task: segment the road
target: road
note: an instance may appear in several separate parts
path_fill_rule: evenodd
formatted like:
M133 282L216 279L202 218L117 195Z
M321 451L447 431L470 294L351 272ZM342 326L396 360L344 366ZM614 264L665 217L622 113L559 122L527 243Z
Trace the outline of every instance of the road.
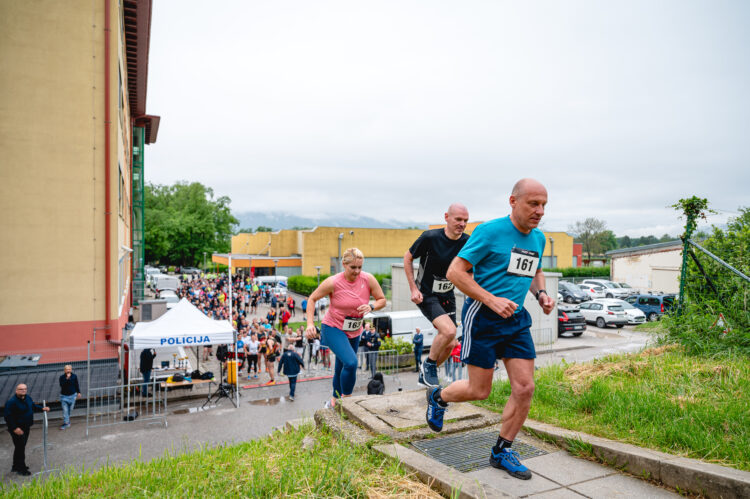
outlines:
M193 399L169 405L168 427L139 421L91 430L89 439L85 438L85 424L83 419L74 417L72 428L61 432L54 423L50 428L48 456L51 468L74 467L78 469L95 469L108 464L115 464L137 459L146 461L170 453L184 452L207 446L246 441L266 435L289 420L312 416L330 395L331 380L299 382L295 402L287 399L288 388L285 384L243 390L239 409L235 409L228 399L206 410L197 410L203 401ZM551 349L539 348L537 365L542 366L562 362L580 362L616 353L638 351L648 343L650 335L633 331L630 327L604 330L590 326L582 336L577 338L560 338ZM27 463L34 472L42 468L41 427L37 424L32 430L27 448ZM26 480L11 472L12 439L7 437L0 439L0 467L4 480L21 481ZM418 389L416 373L399 373L398 378L386 376L386 389L388 393L398 390L399 383L405 390ZM355 393L363 393L367 380L364 376L358 379ZM501 367L497 372L498 379L504 377L504 371Z

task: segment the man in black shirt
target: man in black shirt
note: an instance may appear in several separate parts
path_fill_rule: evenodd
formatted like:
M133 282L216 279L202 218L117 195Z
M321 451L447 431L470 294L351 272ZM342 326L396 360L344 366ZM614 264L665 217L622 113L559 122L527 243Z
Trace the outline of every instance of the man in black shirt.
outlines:
M461 204L453 203L445 214L446 227L425 231L404 255L404 269L411 292L411 300L418 306L422 313L437 328L438 334L433 340L428 357L422 364L419 379L421 385L431 387L439 387L437 367L448 358L456 340L456 309L453 285L445 276L450 264L469 238L464 232L469 218L468 210ZM418 274L415 280L413 269L413 262L416 257L420 260Z
M4 416L7 425L7 429L13 439L14 449L12 471L16 472L22 475L27 476L31 474L25 462L25 448L30 432L30 428L33 424L33 414L34 410L49 411L49 407L43 407L34 403L30 396L27 395L27 386L24 384L19 384L16 388L15 395L11 396L5 405Z
M156 353L154 349L145 349L141 352L140 359L139 369L143 376L142 393L143 398L148 396L148 385L150 381L153 367L153 362L156 356Z

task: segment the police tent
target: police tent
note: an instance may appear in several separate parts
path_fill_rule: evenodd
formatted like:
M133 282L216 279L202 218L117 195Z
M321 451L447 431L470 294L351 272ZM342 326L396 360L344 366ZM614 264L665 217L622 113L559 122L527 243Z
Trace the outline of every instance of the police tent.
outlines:
M194 347L215 344L230 344L234 342L232 325L226 320L214 320L208 317L186 299L182 298L179 303L162 316L154 321L137 323L130 335L130 351L151 348L157 349L180 346L185 347Z

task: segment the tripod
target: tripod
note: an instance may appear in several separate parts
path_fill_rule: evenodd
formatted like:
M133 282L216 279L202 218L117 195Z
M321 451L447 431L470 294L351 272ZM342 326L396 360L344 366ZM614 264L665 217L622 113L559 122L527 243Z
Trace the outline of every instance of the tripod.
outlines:
M228 398L236 406L232 391L233 389L231 384L224 381L224 368L223 363L220 363L220 381L217 388L207 399L201 407L203 408L207 405L213 402L218 405L221 398ZM238 384L239 379L235 380ZM236 376L240 376L238 372Z

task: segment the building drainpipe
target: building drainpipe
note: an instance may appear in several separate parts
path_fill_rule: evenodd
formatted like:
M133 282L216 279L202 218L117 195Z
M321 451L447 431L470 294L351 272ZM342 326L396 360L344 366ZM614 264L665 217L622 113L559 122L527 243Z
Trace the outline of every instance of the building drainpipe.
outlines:
M111 229L110 170L110 76L110 33L111 29L110 10L110 0L104 0L105 17L104 36L104 96L105 118L104 122L105 138L105 173L104 177L105 187L105 289L105 321L106 339L110 338L112 333L111 314L111 239L110 231Z

